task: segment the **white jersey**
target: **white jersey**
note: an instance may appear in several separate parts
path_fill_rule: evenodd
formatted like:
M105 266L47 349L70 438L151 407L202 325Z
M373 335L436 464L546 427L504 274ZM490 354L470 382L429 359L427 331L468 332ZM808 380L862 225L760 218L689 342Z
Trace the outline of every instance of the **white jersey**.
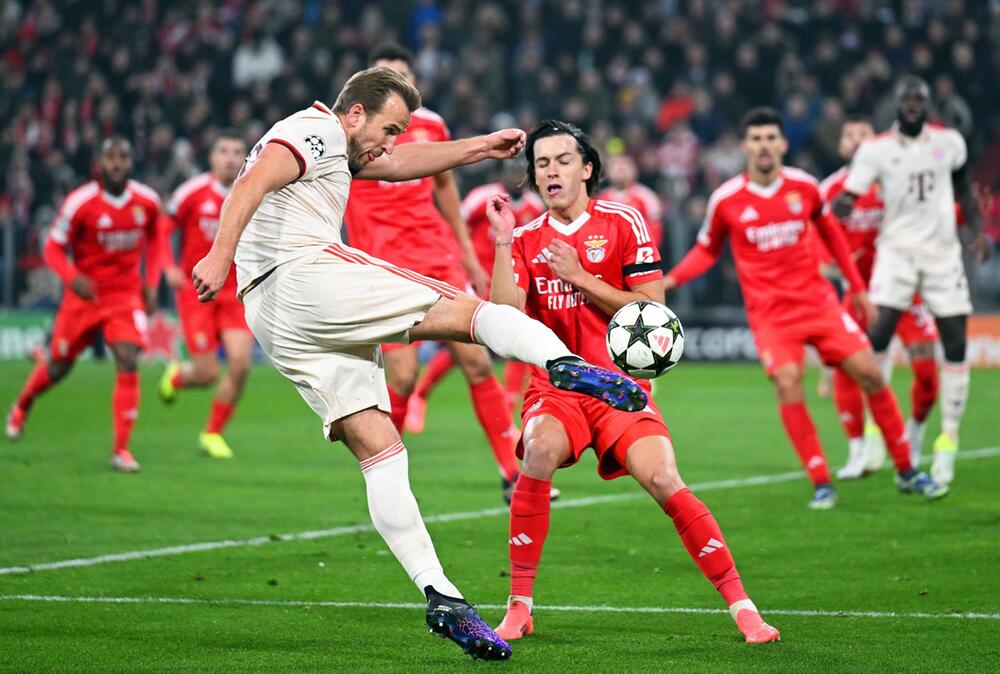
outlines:
M347 203L352 176L348 166L346 134L339 120L326 105L316 101L311 106L276 123L255 146L246 159L245 170L255 162L267 144L278 143L285 146L294 154L299 166L299 179L265 196L243 232L236 250L237 282L241 293L254 280L280 265L322 250L333 243L340 243L343 218Z
M896 127L861 144L853 158L845 185L845 190L856 195L864 195L875 181L879 182L885 207L879 235L876 243L877 249L890 248L898 252L938 254L960 248L956 225L952 173L964 165L967 158L966 144L960 133L952 129L927 124L916 139L903 136Z

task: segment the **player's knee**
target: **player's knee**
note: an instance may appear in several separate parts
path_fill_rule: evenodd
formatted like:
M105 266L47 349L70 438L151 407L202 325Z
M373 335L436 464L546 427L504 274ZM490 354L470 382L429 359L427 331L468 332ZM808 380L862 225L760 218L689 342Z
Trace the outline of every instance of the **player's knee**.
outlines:
M966 354L966 316L956 316L938 319L937 322L944 354L946 360L953 363L964 362Z
M888 309L881 307L879 309L879 317L869 330L868 336L873 348L877 352L883 352L888 348L895 330L899 314L897 310Z
M202 386L212 385L218 379L220 370L218 363L213 361L196 363L192 373L195 385Z
M675 493L685 486L675 464L670 464L654 472L648 479L648 490L652 493L656 494L656 498L659 503L664 503Z
M482 353L467 358L461 363L461 367L466 378L471 384L476 384L485 381L494 375L494 373L491 359L485 349L476 349Z
M786 369L781 369L775 372L772 377L779 400L783 403L791 403L802 402L804 395L802 381L802 375L797 368L790 368Z
M522 473L536 479L550 479L563 460L563 439L558 434L542 431L524 439L524 454L521 467Z
M935 356L935 346L934 342L928 341L926 342L919 342L914 344L909 347L908 351L911 361L918 360L933 359Z
M873 394L878 392L885 386L885 382L879 369L873 360L871 365L856 371L854 379L866 394Z

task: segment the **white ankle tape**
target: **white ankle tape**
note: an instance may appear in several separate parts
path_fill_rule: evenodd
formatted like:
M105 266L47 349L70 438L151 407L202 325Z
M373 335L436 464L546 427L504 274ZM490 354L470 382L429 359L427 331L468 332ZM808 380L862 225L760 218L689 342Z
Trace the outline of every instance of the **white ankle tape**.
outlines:
M736 602L729 606L729 611L734 621L735 621L740 610L748 609L754 612L759 612L754 603L748 599L744 599Z

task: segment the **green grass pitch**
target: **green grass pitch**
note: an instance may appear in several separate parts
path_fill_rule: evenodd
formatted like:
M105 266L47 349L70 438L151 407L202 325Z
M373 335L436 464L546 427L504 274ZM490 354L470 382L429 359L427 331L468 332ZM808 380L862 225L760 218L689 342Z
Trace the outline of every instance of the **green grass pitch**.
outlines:
M963 451L952 495L934 504L895 492L888 470L862 481L839 484L840 503L832 512L809 512L807 480L780 476L799 467L780 427L771 389L758 366L683 364L659 382L657 398L672 429L682 473L690 484L716 483L699 492L721 524L747 587L768 620L783 631L783 642L755 647L743 644L728 615L720 612L618 612L583 608L722 609L721 600L692 563L663 512L628 478L605 483L596 476L593 456L555 476L566 506L588 497L606 497L555 509L537 587L536 635L515 643L511 662L474 664L453 645L427 635L421 608L378 605L388 603L420 604L422 599L375 533L337 528L368 524L363 479L345 447L323 442L319 423L289 384L268 367L256 367L228 435L237 457L228 463L200 457L194 446L211 393L185 390L175 407L163 408L154 394L160 368L143 369L143 404L133 446L143 472L125 476L109 471L111 365L84 361L60 387L38 401L21 442L0 444L0 565L3 569L230 539L238 544L170 555L0 574L0 671L502 671L516 672L997 671L1000 653L1000 456L975 450L1000 446L1000 372L976 371L963 431ZM499 478L458 374L451 374L431 400L427 432L409 439L411 482L425 516L467 513L459 519L438 518L428 525L448 574L495 625L507 593L507 519L501 511ZM814 398L814 375L808 380L811 407L833 466L841 465L846 451L831 401ZM0 364L0 399L6 405L15 395L31 365ZM131 603L28 600L25 595L67 598L131 598ZM910 374L900 369L894 383L906 410ZM314 537L280 541L280 535L332 529ZM928 446L939 428L936 412L928 429Z

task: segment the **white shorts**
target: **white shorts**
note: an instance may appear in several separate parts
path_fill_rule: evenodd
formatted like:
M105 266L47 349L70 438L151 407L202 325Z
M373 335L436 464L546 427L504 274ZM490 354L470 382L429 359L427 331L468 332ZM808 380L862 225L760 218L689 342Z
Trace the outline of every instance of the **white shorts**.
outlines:
M905 311L911 306L914 294L919 292L931 313L936 317L967 315L972 312L971 299L960 248L932 256L894 251L883 246L878 249L870 285L870 298L874 304Z
M453 298L460 292L448 285L395 266L339 243L318 254L313 254L278 267L271 275L244 295L247 324L277 369L294 384L303 398L322 419L325 438L332 439L330 425L341 418L372 407L391 412L379 343L409 343L409 330L424 319L427 311L443 296Z

